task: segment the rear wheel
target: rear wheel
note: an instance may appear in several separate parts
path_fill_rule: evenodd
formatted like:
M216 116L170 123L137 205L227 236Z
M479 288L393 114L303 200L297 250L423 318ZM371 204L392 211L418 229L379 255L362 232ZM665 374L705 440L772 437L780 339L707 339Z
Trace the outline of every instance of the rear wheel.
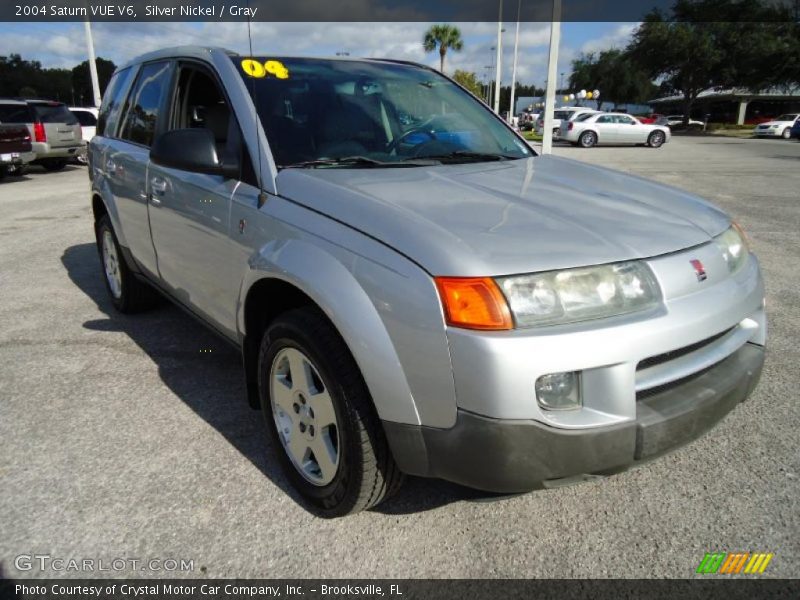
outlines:
M665 136L663 132L659 131L654 131L649 135L647 144L651 147L656 148L661 147L665 141Z
M127 265L123 257L121 249L108 216L104 214L96 224L96 237L102 265L106 287L115 308L121 313L132 313L141 311L154 305L159 299L157 292L147 284L137 278Z
M560 139L560 128L556 127L557 128L553 128L552 133L552 137L555 141L556 140Z
M293 486L322 517L337 517L361 511L376 505L394 493L402 482L403 476L394 462L371 398L358 368L343 340L323 315L314 309L304 308L287 312L268 327L262 339L259 357L259 395L267 427L285 474Z
M579 140L579 145L584 148L589 148L595 146L597 142L597 136L594 132L590 131L586 131L580 135Z
M41 161L42 166L48 171L53 172L61 170L65 167L67 163L66 159L45 159Z

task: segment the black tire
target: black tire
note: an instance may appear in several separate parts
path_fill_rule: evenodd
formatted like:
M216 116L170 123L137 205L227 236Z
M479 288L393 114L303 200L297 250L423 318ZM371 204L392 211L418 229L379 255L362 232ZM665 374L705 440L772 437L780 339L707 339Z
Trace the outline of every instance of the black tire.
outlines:
M335 329L319 311L311 308L290 310L276 319L265 331L260 345L258 369L258 383L261 406L267 428L282 467L288 479L317 515L327 518L341 517L373 507L394 494L401 486L404 476L395 464L366 384L348 348ZM307 480L294 465L279 434L270 396L270 384L273 366L280 352L288 348L298 350L309 358L320 377L325 390L332 401L336 418L338 464L335 475L327 485L316 485Z
M102 276L113 305L117 311L127 314L139 312L150 308L159 302L160 298L157 292L149 285L136 277L127 264L122 253L118 240L108 215L103 215L97 222L95 228L97 245L101 263ZM110 234L116 257L115 261L118 270L120 286L119 293L114 292L106 271L103 243L106 233Z
M42 166L49 172L53 172L61 170L65 167L67 163L67 159L45 159L41 161Z
M787 140L791 138L791 128L787 128L783 130L782 134L782 138Z
M653 131L648 137L647 145L653 148L660 148L664 144L666 137L663 132L657 131Z
M13 171L14 172L8 173L12 176L17 177L21 177L27 174L28 170L28 165L17 165Z
M552 139L555 140L559 140L560 138L560 127L557 127L552 129Z
M597 136L594 132L590 131L586 131L580 135L579 140L579 145L584 148L590 148L596 145L597 141Z

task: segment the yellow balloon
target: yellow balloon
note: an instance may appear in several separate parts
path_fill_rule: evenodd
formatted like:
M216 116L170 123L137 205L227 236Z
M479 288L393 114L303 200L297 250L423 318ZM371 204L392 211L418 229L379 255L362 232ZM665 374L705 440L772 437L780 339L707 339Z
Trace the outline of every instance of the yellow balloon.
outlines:
M591 99L593 96L592 92L590 91L588 91L586 95L587 99Z
M565 96L567 95L563 96L563 100L566 102L570 101L569 100L569 96Z

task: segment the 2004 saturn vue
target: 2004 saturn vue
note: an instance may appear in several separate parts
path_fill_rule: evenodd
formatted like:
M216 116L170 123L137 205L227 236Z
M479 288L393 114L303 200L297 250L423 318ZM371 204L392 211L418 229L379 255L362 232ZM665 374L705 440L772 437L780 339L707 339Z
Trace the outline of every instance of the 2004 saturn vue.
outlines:
M89 155L95 229L108 291L117 310L130 313L150 305L156 288L241 349L250 403L263 412L279 458L292 484L322 516L339 516L374 506L398 488L405 474L438 477L489 491L520 492L616 473L699 437L750 394L761 374L766 336L764 290L758 263L739 227L723 212L698 197L647 180L561 158L540 155L482 103L451 80L426 67L398 61L239 56L221 49L182 47L148 54L118 69L107 90Z

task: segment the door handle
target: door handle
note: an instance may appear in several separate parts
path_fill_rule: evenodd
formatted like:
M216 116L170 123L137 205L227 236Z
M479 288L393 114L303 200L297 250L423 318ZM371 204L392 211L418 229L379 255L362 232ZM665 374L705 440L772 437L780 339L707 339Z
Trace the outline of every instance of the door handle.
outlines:
M159 177L154 177L150 179L151 190L153 195L164 195L167 189L167 181Z

